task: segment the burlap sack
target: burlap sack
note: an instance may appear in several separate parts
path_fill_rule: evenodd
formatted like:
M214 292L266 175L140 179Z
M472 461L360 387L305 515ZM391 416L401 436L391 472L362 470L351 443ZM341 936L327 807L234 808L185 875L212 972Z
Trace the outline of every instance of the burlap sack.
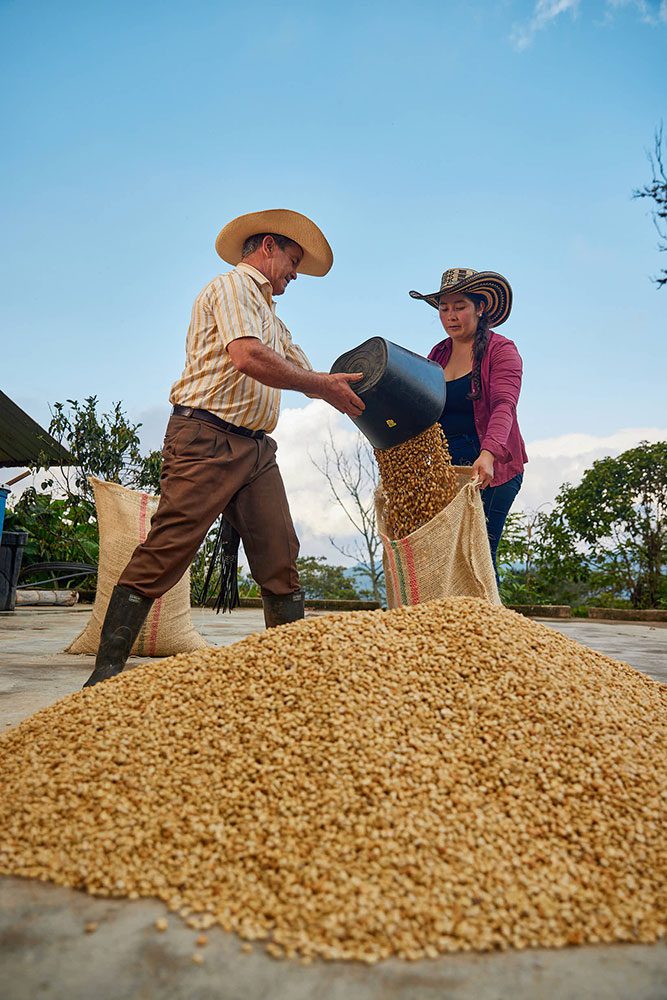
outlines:
M479 490L471 481L469 467L456 467L461 487L452 501L432 519L405 538L393 540L386 531L383 494L380 488L376 494L376 515L383 547L383 560L388 608L394 608L454 596L470 596L484 598L494 604L501 604L486 529L486 520Z
M116 483L104 481L90 477L90 482L94 490L99 528L100 548L96 596L91 617L86 627L67 649L69 653L97 653L102 626L112 591L135 549L147 536L151 519L157 508L159 499L148 494L127 489ZM177 585L155 602L132 649L132 655L161 657L183 652L190 652L207 646L206 640L193 628L190 609L190 575L188 571Z
M459 489L471 481L472 477L472 466L466 466L452 465L452 469L456 473Z

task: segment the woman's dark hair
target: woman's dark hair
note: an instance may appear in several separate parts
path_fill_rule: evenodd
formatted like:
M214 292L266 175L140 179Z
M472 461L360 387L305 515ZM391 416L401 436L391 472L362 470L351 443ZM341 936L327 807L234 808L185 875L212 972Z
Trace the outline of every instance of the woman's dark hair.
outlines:
M478 322L473 344L473 368L471 378L471 390L467 398L471 400L479 400L481 396L481 364L487 347L489 332L489 323L487 313L488 304L484 296L469 293L465 293L465 297L471 300L477 309L481 306L483 310Z

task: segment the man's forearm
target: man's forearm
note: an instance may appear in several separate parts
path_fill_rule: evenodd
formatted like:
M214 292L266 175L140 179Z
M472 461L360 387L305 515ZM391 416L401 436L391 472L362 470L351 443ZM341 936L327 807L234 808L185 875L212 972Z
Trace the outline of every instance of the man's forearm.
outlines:
M257 340L252 346L248 345L238 360L232 355L232 360L236 367L245 374L258 381L273 388L294 390L316 395L324 388L322 374L304 369L279 354Z
M256 338L244 337L231 342L227 348L231 361L237 370L265 385L278 389L289 389L299 391L313 398L321 398L338 410L354 419L364 411L364 404L349 385L363 377L363 373L319 373L307 370L280 355Z

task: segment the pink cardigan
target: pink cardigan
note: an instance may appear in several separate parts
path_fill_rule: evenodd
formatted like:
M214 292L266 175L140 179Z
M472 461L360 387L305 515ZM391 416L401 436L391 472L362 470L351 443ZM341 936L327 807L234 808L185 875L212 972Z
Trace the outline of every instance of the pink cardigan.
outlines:
M528 458L518 424L516 412L522 381L522 360L513 341L498 333L490 331L487 347L481 365L481 399L473 401L474 421L482 450L487 450L494 455L494 477L490 486L502 485L523 470ZM451 339L447 338L435 346L429 354L429 359L438 362L444 369L451 355Z

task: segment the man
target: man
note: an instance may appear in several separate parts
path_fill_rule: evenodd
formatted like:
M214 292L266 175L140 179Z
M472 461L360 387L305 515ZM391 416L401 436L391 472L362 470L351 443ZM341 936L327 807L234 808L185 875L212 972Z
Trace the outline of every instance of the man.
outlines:
M173 587L189 566L212 523L221 512L242 538L253 578L260 584L267 628L304 617L304 602L296 567L298 544L275 454L276 444L268 435L278 421L281 389L293 389L324 400L351 417L358 416L365 406L349 385L362 375L315 373L303 352L292 341L289 331L275 313L274 296L282 295L299 273L323 277L333 265L333 253L321 230L307 217L288 210L269 210L238 217L224 227L215 241L218 254L235 269L210 281L195 300L187 338L185 369L170 391L173 408L164 439L160 502L145 542L137 548L113 591L103 627L95 668L85 686L91 686L121 672L154 600Z

